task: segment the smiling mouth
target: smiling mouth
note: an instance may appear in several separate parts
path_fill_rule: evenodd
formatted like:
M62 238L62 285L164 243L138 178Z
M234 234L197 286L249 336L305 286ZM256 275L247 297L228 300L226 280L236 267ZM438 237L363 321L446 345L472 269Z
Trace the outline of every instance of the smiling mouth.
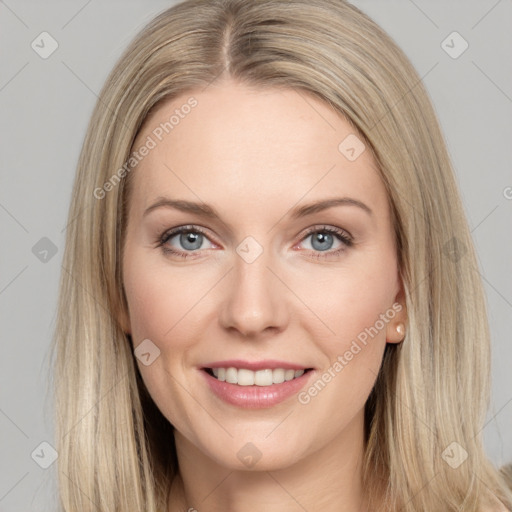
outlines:
M293 380L312 370L311 368L297 370L280 368L270 369L265 369L254 371L243 368L239 369L232 367L226 368L203 368L206 373L220 381L241 386L270 386Z

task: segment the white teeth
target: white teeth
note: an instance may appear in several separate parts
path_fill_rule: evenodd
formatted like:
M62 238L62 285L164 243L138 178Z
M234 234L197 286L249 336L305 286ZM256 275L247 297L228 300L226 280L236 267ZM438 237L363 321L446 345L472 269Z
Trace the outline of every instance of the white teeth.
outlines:
M274 369L272 372L272 380L274 384L276 384L284 382L285 378L285 370L283 369Z
M226 382L234 384L238 384L238 372L236 368L232 367L226 369Z
M247 386L254 385L255 376L255 372L252 371L247 369L239 369L238 372L237 380L238 380L237 384L241 386Z
M255 372L254 373L254 383L259 386L265 386L272 385L273 381L273 370L269 369L265 369L263 370L259 370Z
M227 368L212 368L212 372L218 380L242 386L250 386L254 385L261 386L269 386L273 384L279 384L299 377L304 374L304 370L282 369L283 368L271 369L266 369L255 371L247 369L237 369L233 367Z
M285 372L284 379L285 377L285 381L289 381L293 379L295 375L295 371L292 369L287 369Z

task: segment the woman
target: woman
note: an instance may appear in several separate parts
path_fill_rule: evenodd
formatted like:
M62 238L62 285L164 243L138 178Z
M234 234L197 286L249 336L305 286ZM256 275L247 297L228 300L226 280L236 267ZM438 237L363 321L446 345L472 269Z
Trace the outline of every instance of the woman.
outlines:
M57 433L63 510L184 510L463 511L505 510L512 506L512 491L484 454L480 436L489 394L489 336L482 288L470 235L439 126L419 77L401 51L377 25L355 7L337 0L296 1L188 0L160 14L133 41L108 78L93 115L80 158L73 195L61 287L60 309L56 334Z

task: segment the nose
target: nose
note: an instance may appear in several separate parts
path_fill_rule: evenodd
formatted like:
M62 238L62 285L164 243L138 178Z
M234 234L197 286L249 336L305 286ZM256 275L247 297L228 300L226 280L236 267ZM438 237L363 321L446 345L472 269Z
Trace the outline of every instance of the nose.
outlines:
M265 250L256 260L250 263L236 255L233 268L227 277L225 285L227 291L219 313L219 322L225 330L236 332L245 337L256 337L273 332L277 334L285 329L289 321L288 304L287 296L288 290L271 264L271 257Z

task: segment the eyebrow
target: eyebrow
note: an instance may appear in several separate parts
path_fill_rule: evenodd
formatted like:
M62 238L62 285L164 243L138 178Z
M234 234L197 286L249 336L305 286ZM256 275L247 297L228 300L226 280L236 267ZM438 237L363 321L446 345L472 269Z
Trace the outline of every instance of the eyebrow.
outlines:
M173 199L165 197L158 197L156 201L144 211L143 217L155 210L162 207L175 209L183 212L195 214L202 217L222 221L221 217L213 207L205 203L192 202L187 200ZM295 208L288 214L291 219L297 219L338 206L352 206L357 207L365 211L368 215L373 216L373 211L364 203L356 199L347 197L331 198L318 201Z

